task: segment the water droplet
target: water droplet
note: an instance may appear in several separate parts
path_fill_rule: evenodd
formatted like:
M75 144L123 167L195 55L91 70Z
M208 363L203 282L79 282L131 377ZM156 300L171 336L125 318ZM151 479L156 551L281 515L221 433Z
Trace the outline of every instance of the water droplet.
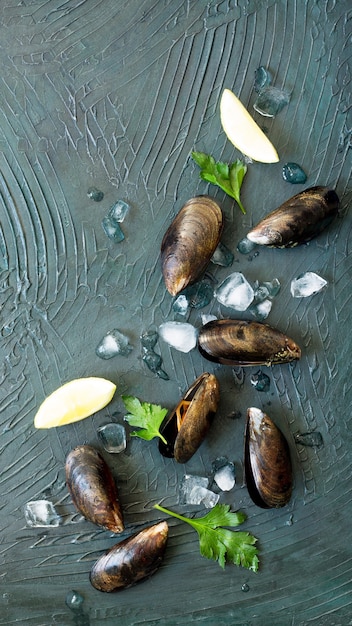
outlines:
M260 370L258 370L255 374L251 375L250 379L251 383L258 391L262 392L266 392L269 390L270 386L270 377Z
M84 601L84 599L77 591L73 590L72 590L67 593L66 598L66 603L69 608L73 610L80 610Z
M247 584L249 583L244 583L243 585L242 583L241 590L244 592L248 592L250 589L249 585Z
M87 194L89 198L96 202L98 202L102 201L104 197L104 193L95 187L91 187L90 189L89 187Z

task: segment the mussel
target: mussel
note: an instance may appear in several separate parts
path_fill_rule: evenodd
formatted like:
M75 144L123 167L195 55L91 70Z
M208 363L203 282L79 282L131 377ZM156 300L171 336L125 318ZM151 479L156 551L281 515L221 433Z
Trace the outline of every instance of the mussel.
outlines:
M253 407L248 409L245 439L245 450L244 454L245 478L248 491L251 498L256 505L265 508L279 508L284 506L289 502L292 492L292 467L288 444L282 432L267 415L258 408Z
M198 347L201 354L209 360L220 364L245 366L258 365L265 365L269 366L273 364L286 363L300 358L301 352L299 347L294 341L278 330L273 328L267 324L253 321L226 319L209 321L200 329L198 337Z
M121 533L124 528L123 515L118 497L117 488L110 468L97 450L90 445L81 445L72 450L66 458L66 483L75 507L86 519L115 533Z
M202 373L195 381L187 391L182 399L177 406L165 419L161 427L160 431L168 443L166 445L160 438L159 447L159 451L165 456L170 457L174 457L177 462L181 463L185 463L191 458L203 441L210 427L216 412L219 400L219 384L217 379L213 374L207 373Z
M308 242L324 230L338 213L339 205L339 198L334 190L323 186L316 186L307 189L297 194L285 202L278 208L269 214L247 233L247 238L254 243L266 246L287 248Z
M164 235L161 246L161 257L162 271L166 288L172 296L178 295L188 285L197 281L205 270L219 242L223 226L223 218L221 209L216 201L207 196L198 196L187 201L175 218Z
M168 537L168 522L163 521L132 535L113 547L93 565L90 575L90 582L98 591L109 592L121 590L131 586L155 573L162 562Z

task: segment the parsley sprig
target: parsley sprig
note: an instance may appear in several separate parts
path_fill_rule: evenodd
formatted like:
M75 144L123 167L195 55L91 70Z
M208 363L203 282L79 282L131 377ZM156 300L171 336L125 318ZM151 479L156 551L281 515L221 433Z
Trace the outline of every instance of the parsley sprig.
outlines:
M230 196L236 200L243 214L247 213L240 199L240 192L243 180L247 170L247 166L239 159L230 164L222 162L216 162L212 156L202 152L192 151L192 157L199 167L201 168L200 177L204 180L218 186Z
M258 570L259 560L257 555L259 551L255 546L257 539L252 535L247 532L233 531L223 527L235 527L246 521L246 515L241 512L231 512L229 506L224 504L216 504L205 516L191 519L178 514L167 509L157 504L154 508L164 513L172 516L191 525L197 531L199 538L201 555L206 558L218 561L219 565L224 569L226 560L255 572Z
M124 418L130 425L140 428L140 430L131 432L131 436L137 436L148 441L158 436L166 445L167 443L160 431L160 427L162 422L168 411L169 410L157 405L146 402L142 402L136 397L128 395L124 395L122 398L126 408L129 412Z

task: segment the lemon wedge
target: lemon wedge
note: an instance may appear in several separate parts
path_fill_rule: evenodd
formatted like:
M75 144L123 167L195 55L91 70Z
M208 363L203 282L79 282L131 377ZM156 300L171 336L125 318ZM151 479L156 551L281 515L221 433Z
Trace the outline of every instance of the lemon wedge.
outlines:
M111 400L116 390L116 385L105 379L97 377L85 377L87 378L74 379L57 389L44 400L34 418L34 426L39 429L50 428L68 424L81 420L93 414L107 405Z
M249 113L237 97L228 88L223 91L220 103L220 117L222 126L225 133L234 146L245 155L256 161L267 163L274 163L280 161L277 152L273 145L256 123Z

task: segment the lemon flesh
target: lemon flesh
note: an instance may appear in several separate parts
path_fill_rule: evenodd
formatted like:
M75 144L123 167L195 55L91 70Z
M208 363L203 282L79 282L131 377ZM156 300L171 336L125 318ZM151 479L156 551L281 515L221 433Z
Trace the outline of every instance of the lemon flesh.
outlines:
M273 145L256 123L249 113L240 101L228 88L223 91L220 103L220 117L222 126L225 133L234 146L245 155L256 161L267 163L274 163L280 161L277 152Z
M88 377L73 380L65 384L56 390L44 400L34 418L34 426L37 428L50 428L68 424L78 421L90 416L107 405L111 400L116 390L116 385L106 379L95 377Z

